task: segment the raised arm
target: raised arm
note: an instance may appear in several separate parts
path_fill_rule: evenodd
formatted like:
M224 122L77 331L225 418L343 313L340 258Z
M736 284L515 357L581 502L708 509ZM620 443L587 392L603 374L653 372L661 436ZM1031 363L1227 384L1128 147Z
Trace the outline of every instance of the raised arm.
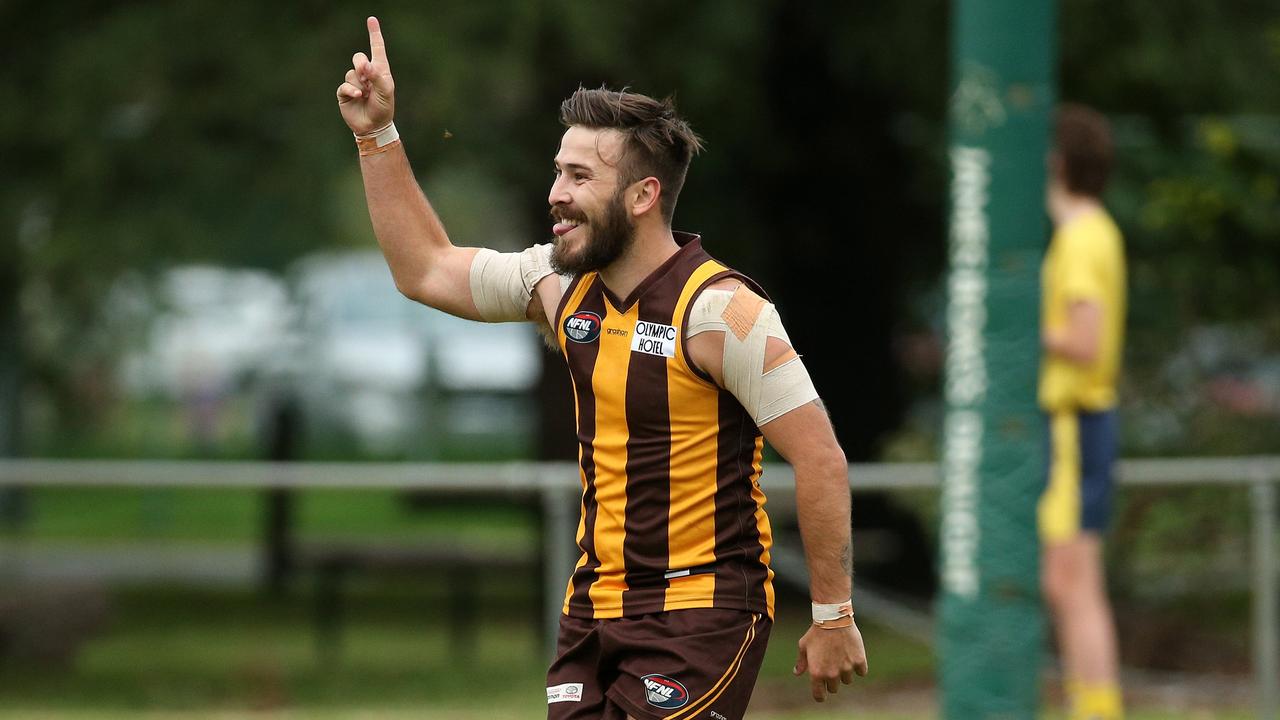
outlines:
M757 422L767 441L793 466L796 480L797 506L809 575L815 623L800 641L795 674L809 673L813 698L820 702L838 689L838 682L851 683L853 674L866 675L867 663L861 636L851 614L852 554L850 524L850 500L846 462L826 413L798 355L794 351L772 305L734 280L709 287L695 302L690 318L687 347L690 360L733 394Z
M546 251L501 255L488 250L455 246L418 184L394 125L395 86L379 21L371 16L367 21L371 57L357 51L337 93L341 115L356 137L369 212L377 239L399 291L412 300L467 319L494 321L543 318L543 304L530 299L535 285L552 271L542 262Z

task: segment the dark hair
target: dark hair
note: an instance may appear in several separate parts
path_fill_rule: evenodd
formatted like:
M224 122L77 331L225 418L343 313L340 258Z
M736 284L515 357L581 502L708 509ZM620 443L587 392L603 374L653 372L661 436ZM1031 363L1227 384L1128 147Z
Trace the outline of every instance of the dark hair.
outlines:
M1086 106L1074 104L1064 104L1059 107L1055 120L1054 147L1063 181L1068 191L1097 198L1101 197L1109 177L1113 162L1113 142L1110 124L1102 114Z
M560 105L560 120L567 127L580 126L592 129L610 129L619 131L624 135L623 153L618 165L621 187L650 176L657 178L661 185L660 201L663 218L669 225L693 155L702 149L702 142L687 122L678 116L672 99L657 100L645 95L623 91L614 91L603 86L596 89L579 88Z

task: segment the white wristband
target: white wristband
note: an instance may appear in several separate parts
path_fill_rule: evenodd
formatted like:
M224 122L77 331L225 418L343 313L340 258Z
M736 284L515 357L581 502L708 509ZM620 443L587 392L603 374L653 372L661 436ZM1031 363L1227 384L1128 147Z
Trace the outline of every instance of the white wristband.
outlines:
M354 135L361 155L375 154L383 151L388 147L399 140L399 134L393 122L373 132L362 135Z
M814 622L818 623L822 623L853 616L853 607L850 599L841 603L829 604L811 603L812 607L812 617Z

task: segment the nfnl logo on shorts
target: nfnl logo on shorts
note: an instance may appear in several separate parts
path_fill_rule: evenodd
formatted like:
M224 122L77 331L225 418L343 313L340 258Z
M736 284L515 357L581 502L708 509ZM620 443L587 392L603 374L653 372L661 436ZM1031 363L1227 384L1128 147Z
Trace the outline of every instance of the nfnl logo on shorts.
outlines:
M566 683L547 688L547 700L548 704L563 702L582 702L583 683Z
M589 343L594 341L599 337L602 326L602 318L595 313L587 311L579 311L567 317L564 322L564 331L567 338L578 343Z
M675 344L677 331L674 326L642 321L637 321L631 347L632 351L670 358L675 357Z
M688 693L685 687L677 681L659 674L651 674L642 677L641 679L646 691L646 699L649 704L665 709L676 709L684 706L688 700Z

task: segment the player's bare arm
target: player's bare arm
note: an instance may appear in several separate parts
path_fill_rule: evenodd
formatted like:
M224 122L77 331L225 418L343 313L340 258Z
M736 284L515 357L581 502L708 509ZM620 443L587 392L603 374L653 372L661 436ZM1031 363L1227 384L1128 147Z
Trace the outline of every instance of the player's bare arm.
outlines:
M410 299L461 317L475 320L518 319L521 312L530 320L542 320L545 303L531 299L515 313L503 311L501 303L485 296L478 286L497 287L497 295L502 295L504 282L520 270L514 258L492 258L493 252L453 245L444 226L420 188L394 127L395 85L379 20L370 16L367 21L371 54L356 52L336 95L342 117L359 140L361 169L373 228L398 290ZM488 275L480 277L476 256L489 253ZM486 299L499 310L486 311Z
M709 374L718 385L731 391L758 422L766 440L793 466L796 475L798 512L811 583L811 599L815 604L839 606L851 599L852 559L847 463L826 414L798 357L769 304L736 281L730 280L711 285L704 293L712 293L712 298L696 302L686 345L692 363ZM815 624L800 641L796 674L809 673L813 698L821 702L842 683L850 684L854 674L866 675L867 663L861 636L851 615L821 627Z
M818 400L790 411L760 428L766 439L793 467L796 479L797 509L810 579L811 600L816 604L837 604L850 600L852 585L852 555L847 461L837 442L826 412ZM854 674L866 675L868 668L863 639L851 616L846 627L824 627L814 624L799 641L796 675L809 673L813 699L823 702L827 694L837 692L840 683L851 684Z
M1061 328L1046 328L1043 334L1042 343L1045 350L1079 364L1090 364L1097 359L1101 343L1103 310L1099 302L1091 300L1080 300L1072 303L1068 309L1066 326Z

